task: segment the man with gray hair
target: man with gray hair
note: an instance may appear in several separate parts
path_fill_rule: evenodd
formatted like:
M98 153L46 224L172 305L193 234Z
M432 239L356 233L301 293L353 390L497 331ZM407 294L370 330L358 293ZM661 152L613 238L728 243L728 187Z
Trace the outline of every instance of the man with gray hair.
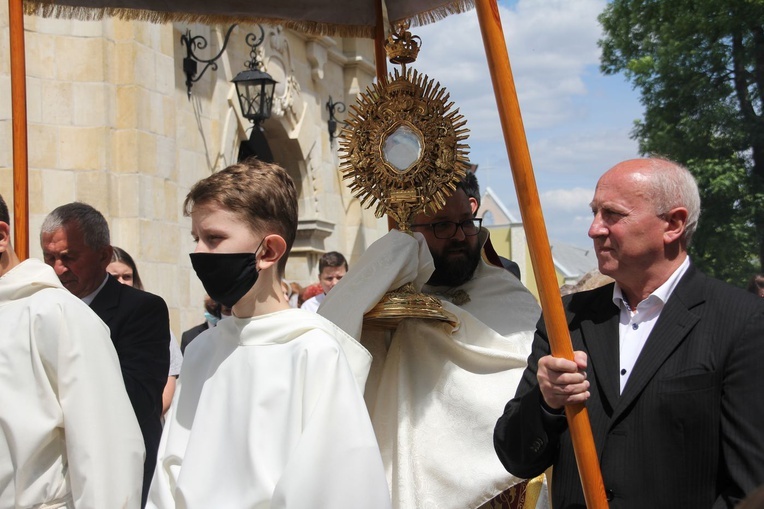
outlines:
M144 449L143 441L120 374L117 356L109 340L109 330L87 306L64 289L51 268L36 259L19 260L11 244L10 219L5 201L0 197L0 348L0 507L93 508L138 509L140 502Z
M594 217L588 233L593 240L600 272L616 281L600 288L564 297L575 361L552 356L543 320L539 321L529 362L515 396L507 405L494 431L496 453L510 473L530 478L553 465L552 498L555 508L586 507L565 416L565 404L586 403L610 508L678 507L707 508L731 508L764 481L764 398L759 394L764 383L764 302L749 293L703 275L690 261L687 251L701 211L697 184L686 169L670 161L652 158L621 162L600 177L591 206Z
M119 359L124 383L143 435L146 452L144 469L142 502L144 505L154 469L161 432L162 393L166 382L169 368L169 318L166 303L158 296L121 284L105 271L112 257L108 224L101 213L88 204L75 202L58 207L47 216L42 224L40 239L45 263L53 268L64 287L91 307L110 329L111 338ZM109 412L109 402L104 400L102 411Z

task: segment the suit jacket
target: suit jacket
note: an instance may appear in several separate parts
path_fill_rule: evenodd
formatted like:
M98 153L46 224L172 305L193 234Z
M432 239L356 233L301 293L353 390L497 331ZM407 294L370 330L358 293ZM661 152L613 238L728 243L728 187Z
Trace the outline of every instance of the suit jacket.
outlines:
M168 310L163 298L122 284L110 275L107 282L91 303L91 308L109 327L113 343L118 356L125 386L144 438L146 457L144 468L144 503L155 465L157 451L162 431L161 415L162 407L162 393L168 377L170 331ZM108 411L108 403L103 411Z
M185 353L185 349L192 340L196 338L200 334L209 328L209 324L206 320L204 323L197 325L182 333L181 343L180 348L182 353Z
M610 508L714 508L731 507L764 481L764 401L764 300L709 277L690 266L667 302L634 367L623 393L619 395L619 309L612 301L613 284L587 292L567 296L564 302L574 350L584 350L588 356L587 376L590 383L590 399L586 402ZM508 404L494 431L494 443L499 458L510 472L521 477L534 477L553 464L552 497L555 508L585 508L584 501L566 419L541 410L542 397L535 378L539 359L550 352L543 320L539 324L528 366L514 398Z

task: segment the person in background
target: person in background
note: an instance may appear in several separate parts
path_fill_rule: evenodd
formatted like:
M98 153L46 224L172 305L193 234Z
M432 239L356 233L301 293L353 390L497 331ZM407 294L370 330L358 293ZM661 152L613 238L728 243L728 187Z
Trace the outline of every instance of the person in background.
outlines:
M760 297L764 297L764 274L756 274L752 276L747 287L748 291L757 295Z
M143 439L122 380L118 358L110 339L109 329L88 306L65 289L50 267L35 259L19 260L11 243L10 220L7 205L0 195L0 346L0 496L0 508L57 508L92 509L103 508L136 509L140 506L144 450Z
M145 290L135 263L132 257L124 250L116 246L112 246L113 252L111 261L107 268L107 272L121 283L135 288L141 290Z
M302 288L298 284L294 282L289 283L286 279L282 279L281 286L285 296L291 307L295 308L299 307L298 302L301 291L302 293Z
M107 267L107 272L119 281L119 282L143 291L144 287L136 265L131 255L124 250L116 246L112 246L113 250L112 261ZM183 359L182 354L177 340L171 330L170 333L170 365L167 382L164 388L162 396L162 415L166 413L172 401L176 385L176 381L180 373Z
M575 360L552 356L544 320L538 323L531 356L516 393L497 422L494 435L496 453L511 474L530 478L553 465L552 500L555 508L584 508L585 502L566 416L566 405L585 403L610 508L637 509L657 507L705 509L732 508L764 481L764 398L760 397L764 381L764 300L699 272L687 252L699 220L701 208L698 187L690 171L666 159L651 158L623 161L600 176L591 205L593 217L589 230L601 273L616 281L593 290L575 293L563 299Z
M308 300L314 297L323 293L323 290L320 283L316 282L307 286L301 290L298 299L298 308L301 308L304 303Z
M187 330L182 333L180 349L182 353L185 354L185 350L189 343L201 333L208 329L216 326L223 316L223 306L213 300L209 295L205 295L203 300L204 308L204 322ZM230 314L230 308L226 308L228 316Z
M319 261L319 281L322 292L306 300L299 308L309 311L316 312L330 290L344 277L348 270L348 265L344 256L341 253L334 251L323 254Z
M110 335L118 356L125 386L143 434L146 453L144 468L143 504L148 492L162 430L162 394L169 370L169 316L167 306L161 297L121 284L105 270L113 258L108 223L99 211L86 203L74 202L56 208L45 218L41 227L40 240L44 261L53 268L64 287L88 304L110 329Z
M381 457L362 395L371 357L356 341L319 315L290 307L282 290L281 282L288 255L297 233L297 193L291 177L280 166L251 159L215 173L193 185L184 203L184 213L191 216L191 233L197 246L190 262L208 294L216 301L231 307L233 316L202 333L187 347L183 373L163 432L158 462L149 497L149 508L165 509L255 508L326 509L388 509L390 502Z

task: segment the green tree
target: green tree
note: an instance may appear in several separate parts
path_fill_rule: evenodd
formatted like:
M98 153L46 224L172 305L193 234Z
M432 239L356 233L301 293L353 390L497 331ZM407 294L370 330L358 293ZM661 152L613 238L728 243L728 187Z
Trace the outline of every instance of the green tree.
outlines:
M623 73L641 93L641 101L645 109L643 119L636 121L632 136L639 141L640 153L661 155L686 165L698 179L703 205L700 227L690 251L694 260L705 272L739 285L764 265L764 119L764 0L613 0L599 17L603 29L601 68L605 74Z
M699 160L688 160L688 167L692 169L702 193L703 213L691 247L691 255L694 262L706 272L719 278L741 286L745 285L750 275L758 271L758 260L755 254L758 248L751 219L764 199L762 193L752 189L749 172L743 161L737 161L733 158L725 161Z

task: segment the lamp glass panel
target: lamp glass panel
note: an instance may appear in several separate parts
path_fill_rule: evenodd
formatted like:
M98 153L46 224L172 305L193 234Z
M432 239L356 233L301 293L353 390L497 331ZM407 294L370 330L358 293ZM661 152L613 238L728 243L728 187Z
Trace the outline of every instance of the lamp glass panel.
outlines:
M262 117L265 119L269 118L271 115L274 94L276 82L272 81L264 81L262 89L262 100L263 102L261 110Z

